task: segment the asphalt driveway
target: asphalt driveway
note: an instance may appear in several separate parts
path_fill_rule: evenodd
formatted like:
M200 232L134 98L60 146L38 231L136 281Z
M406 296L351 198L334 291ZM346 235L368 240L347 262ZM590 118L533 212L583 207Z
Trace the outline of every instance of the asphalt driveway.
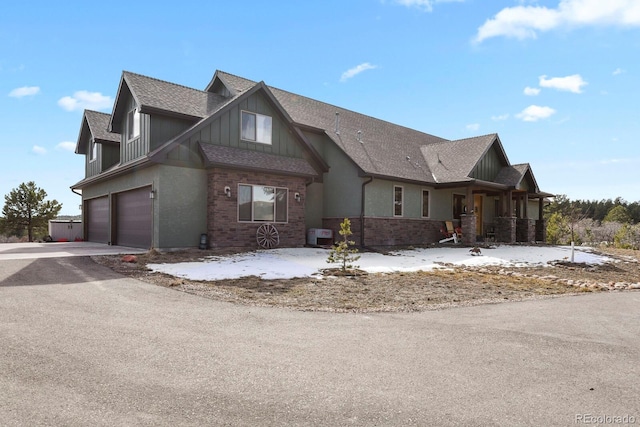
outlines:
M30 243L12 243L0 244L0 261L5 260L28 259L51 258L101 255L110 255L143 253L148 250L89 242L63 242L41 243L32 242Z
M387 425L537 425L576 425L576 421L619 420L640 424L640 292L608 293L408 314L349 314L309 313L230 305L124 278L84 257L0 260L0 419L4 425Z

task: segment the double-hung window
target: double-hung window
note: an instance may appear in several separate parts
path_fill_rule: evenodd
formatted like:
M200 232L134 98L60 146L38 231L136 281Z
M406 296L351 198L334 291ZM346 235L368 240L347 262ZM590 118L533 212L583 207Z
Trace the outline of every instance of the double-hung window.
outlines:
M394 216L398 216L398 217L403 215L403 187L401 186L394 186L394 203L393 207L394 211Z
M137 138L140 134L140 114L136 108L128 112L127 119L127 141Z
M241 184L238 187L238 220L242 222L287 222L287 211L288 189L279 187Z
M272 117L260 114L243 111L241 113L241 139L243 140L266 144L272 144Z

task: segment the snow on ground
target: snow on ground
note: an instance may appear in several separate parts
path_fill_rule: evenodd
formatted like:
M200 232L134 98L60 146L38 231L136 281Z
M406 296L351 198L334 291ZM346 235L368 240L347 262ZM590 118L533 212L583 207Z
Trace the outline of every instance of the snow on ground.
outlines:
M254 275L267 279L285 279L299 277L311 277L321 275L320 270L337 266L326 262L330 250L315 248L279 248L281 249L264 250L225 256L215 256L206 258L200 262L189 262L170 264L148 264L151 270L189 279L208 281L240 278ZM545 246L498 246L492 249L482 248L481 256L471 256L469 248L455 247L429 248L397 251L387 255L369 252L361 253L361 258L355 263L362 270L372 273L404 272L434 269L444 263L465 266L500 265L510 267L541 266L551 261L570 260L571 247ZM590 253L588 248L575 248L574 262L593 264L599 264L613 260L607 257Z

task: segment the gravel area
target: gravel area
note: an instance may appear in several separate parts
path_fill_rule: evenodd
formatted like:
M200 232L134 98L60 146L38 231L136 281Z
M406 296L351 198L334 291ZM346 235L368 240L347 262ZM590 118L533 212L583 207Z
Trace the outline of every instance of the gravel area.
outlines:
M146 282L205 297L244 305L282 307L296 310L342 312L399 312L432 310L460 306L553 297L593 292L640 291L640 255L637 251L602 249L603 253L616 261L599 265L575 264L565 261L555 262L547 266L531 267L462 267L444 264L436 270L401 273L360 273L350 276L342 276L329 269L322 278L304 278L281 280L264 280L255 276L239 279L211 281L194 281L149 271L146 264L196 261L208 256L235 253L231 250L219 251L190 250L175 252L162 252L152 251L137 256L136 262L123 262L120 256L92 256L95 262L107 266L120 273Z

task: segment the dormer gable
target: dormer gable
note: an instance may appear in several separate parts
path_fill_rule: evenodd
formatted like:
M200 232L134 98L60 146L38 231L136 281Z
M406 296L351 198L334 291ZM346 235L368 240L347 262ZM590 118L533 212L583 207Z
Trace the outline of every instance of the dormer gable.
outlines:
M212 79L205 89L206 92L217 94L226 97L232 97L249 90L255 86L256 82L218 70L216 70Z

